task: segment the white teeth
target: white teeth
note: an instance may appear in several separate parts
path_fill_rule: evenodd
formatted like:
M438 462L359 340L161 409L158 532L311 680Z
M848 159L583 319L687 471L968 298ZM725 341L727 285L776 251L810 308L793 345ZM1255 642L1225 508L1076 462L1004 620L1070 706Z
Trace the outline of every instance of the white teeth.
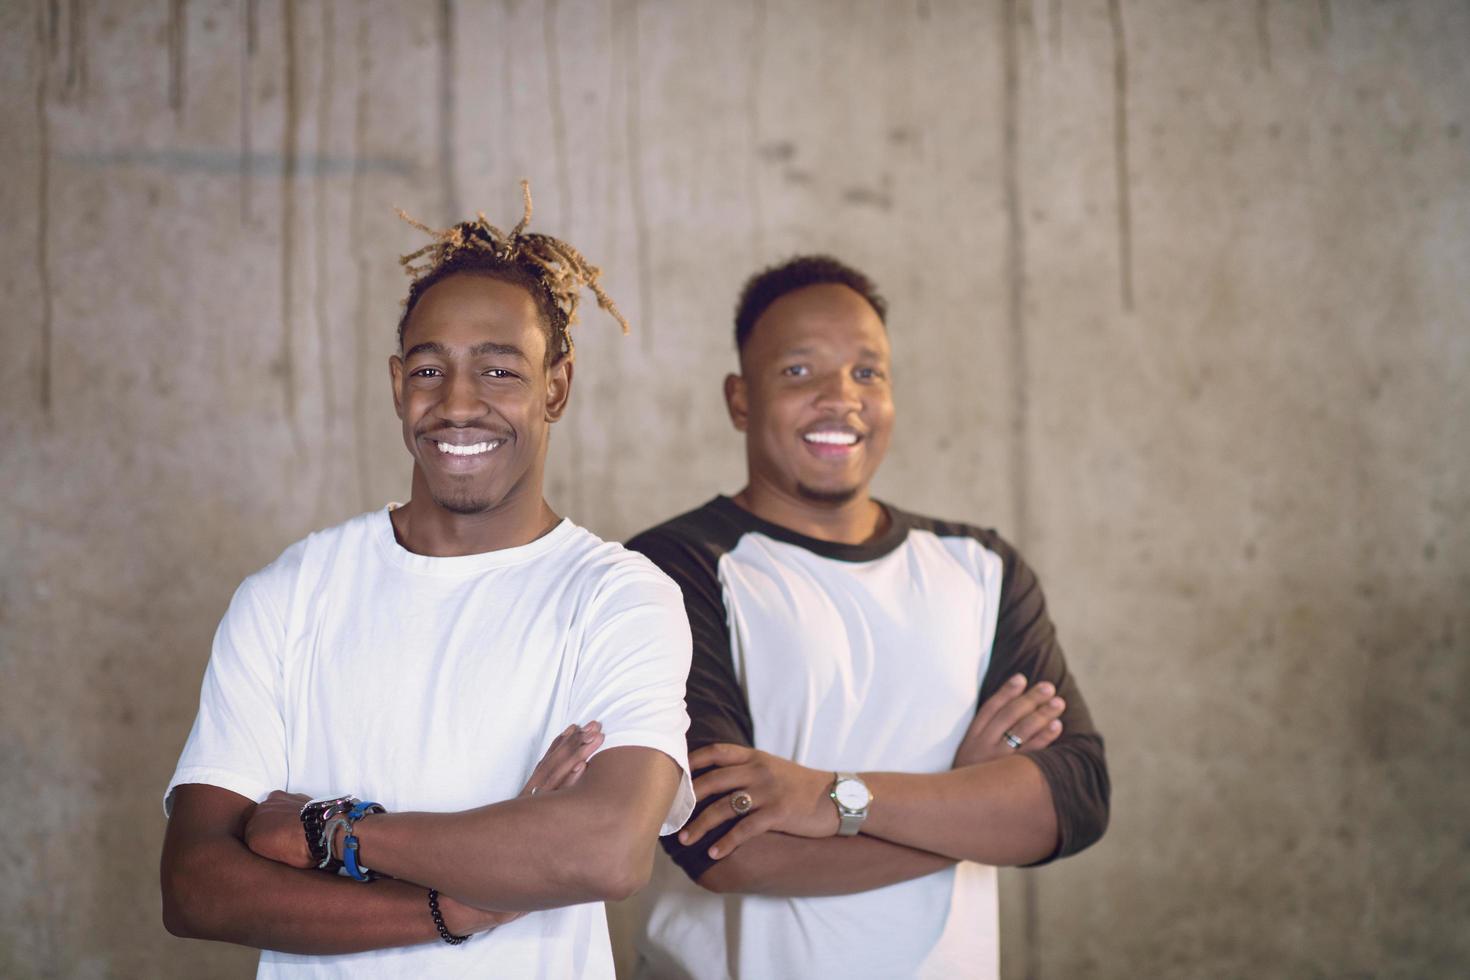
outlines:
M459 456L471 456L486 453L497 447L502 443L497 439L496 441L486 442L463 446L441 442L436 443L441 453Z
M858 440L857 434L849 432L825 431L806 433L803 437L807 442L844 446L850 446L855 444Z

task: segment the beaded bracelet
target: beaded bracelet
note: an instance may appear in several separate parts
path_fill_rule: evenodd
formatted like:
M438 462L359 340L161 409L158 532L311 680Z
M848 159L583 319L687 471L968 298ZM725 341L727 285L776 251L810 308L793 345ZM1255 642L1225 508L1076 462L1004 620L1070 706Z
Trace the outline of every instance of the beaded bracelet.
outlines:
M444 922L438 903L438 891L431 888L428 892L428 903L431 915L439 935L445 944L456 945L464 943L470 936L456 936L449 931Z

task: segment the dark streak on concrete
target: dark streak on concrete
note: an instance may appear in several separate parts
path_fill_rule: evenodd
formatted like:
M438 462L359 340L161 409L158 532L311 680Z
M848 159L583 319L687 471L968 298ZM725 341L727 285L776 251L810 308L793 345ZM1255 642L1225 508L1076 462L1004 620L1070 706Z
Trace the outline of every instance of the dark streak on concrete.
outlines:
M329 155L304 155L297 151L289 155L263 152L244 155L222 150L173 150L169 151L119 150L107 152L65 152L57 155L56 160L67 165L91 167L148 167L176 173L200 173L219 176L245 175L252 179L256 177L306 177L319 178L351 175L360 171L411 177L419 172L412 158L380 157L361 158Z
M460 197L454 164L456 141L455 61L454 0L440 0L438 12L439 64L438 120L439 138L439 178L444 196L442 206L447 226L460 220Z
M70 0L68 5L67 28L67 63L64 90L69 95L80 93L85 96L87 84L87 66L85 56L85 11L84 0Z
M848 187L841 192L841 198L845 203L861 206L869 206L884 210L891 210L893 202L891 194L884 190L862 187Z
M1264 68L1268 73L1272 71L1272 45L1269 24L1270 7L1269 0L1257 0L1255 11L1256 29L1262 56Z
M252 120L253 92L253 65L257 44L257 15L256 0L244 0L243 6L244 30L244 49L241 59L240 99L240 152L238 166L240 177L240 210L242 226L250 224L252 213L253 171L253 143Z
M60 21L61 17L59 0L48 0L43 31L44 35L44 44L50 58L54 59L59 54L60 34Z
M786 163L794 159L797 151L796 145L788 140L777 140L762 144L757 144L757 152L761 158L771 164Z
M38 375L38 399L44 419L50 423L52 403L52 358L53 302L49 255L49 214L50 136L47 101L50 66L47 57L38 57L37 62L37 80L35 104L38 135L37 242L36 249L38 282L41 303L40 348ZM44 44L48 32L55 29L54 4L49 22L43 21L39 26Z
M316 219L315 242L316 257L314 272L314 307L318 338L319 355L324 357L332 348L330 340L329 285L332 280L329 268L331 250L328 245L335 240L331 232L328 187L318 180L313 186ZM332 109L332 95L335 90L335 19L334 0L322 0L322 55L316 111L317 119L316 149L319 154L329 145L331 133L330 124L335 115ZM327 371L321 373L326 419L336 418L335 372ZM322 492L331 492L330 482L325 480L320 484Z
M576 216L569 166L565 110L562 91L557 30L558 0L546 0L542 6L543 43L558 191L557 213L560 217L559 234L568 239L574 238L572 223ZM569 413L564 422L568 440L572 472L566 489L568 504L572 513L583 513L583 490L585 482L585 462L578 413Z
M287 414L293 433L297 432L297 414L293 344L294 329L295 205L295 186L297 146L297 125L300 107L300 96L297 75L296 39L297 35L295 0L284 0L282 15L285 92L283 146L283 181L281 192L281 301L282 336L278 358Z
M558 234L572 238L572 220L575 214L572 198L567 142L565 110L562 99L558 40L556 30L558 0L548 0L542 5L543 35L553 140L559 197L557 212L562 217Z
M1012 415L1011 478L1016 539L1020 543L1027 541L1029 528L1029 372L1025 301L1026 297L1025 232L1020 165L1020 81L1017 0L1003 0L1002 60L1003 74L1001 115L1003 156L1002 172L1006 227L1005 267L1007 320L1010 343L1010 372L1013 396Z
M357 274L355 292L357 299L355 320L356 340L356 369L354 373L353 414L359 505L370 508L370 471L365 423L370 416L368 398L369 389L363 379L372 375L372 350L378 318L372 315L367 284L370 280L371 268L363 246L365 237L362 220L364 205L364 169L355 166L352 171L349 216L349 238ZM362 159L368 142L368 118L370 83L372 72L370 34L371 16L358 9L356 96L354 110L354 160Z
M177 120L182 118L185 101L185 78L187 27L187 0L170 0L168 35L169 63L169 77L168 102Z
M638 0L631 0L630 9L623 18L625 37L625 135L628 153L627 165L635 226L640 308L638 325L642 348L646 353L652 349L654 316L651 275L651 260L647 213L642 174L642 151L640 105L640 65L638 45Z
M1133 251L1128 104L1128 66L1125 28L1121 6L1122 0L1109 0L1108 9L1113 44L1114 140L1117 222L1118 230L1120 290L1124 310L1130 312L1134 309L1133 270Z
M1333 27L1333 20L1331 4L1331 0L1319 0L1318 6L1322 22L1323 31L1325 35L1331 35Z
M1053 56L1057 58L1061 54L1063 43L1062 13L1063 9L1062 0L1051 0L1049 8L1048 24L1049 38Z
M760 147L761 120L760 115L760 86L764 71L766 0L756 0L752 5L752 18L749 66L745 96L747 138L751 146ZM765 220L760 168L752 161L747 162L747 190L752 218L751 224L753 257L751 267L762 265L765 260L764 224Z
M1010 465L1014 541L1023 548L1030 540L1029 489L1029 357L1025 303L1026 298L1025 233L1020 164L1020 78L1017 0L1002 0L1002 57L1003 75L1001 112L1003 157L1002 166L1006 227L1005 267L1012 403ZM1029 874L1022 877L1024 915L1023 924L1023 943L1027 980L1035 980L1040 974L1039 898L1035 876Z

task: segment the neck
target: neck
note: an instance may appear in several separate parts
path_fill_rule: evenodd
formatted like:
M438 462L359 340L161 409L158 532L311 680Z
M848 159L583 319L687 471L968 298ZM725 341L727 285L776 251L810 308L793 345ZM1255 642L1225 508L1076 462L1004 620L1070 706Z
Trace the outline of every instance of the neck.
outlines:
M862 544L886 530L889 518L885 510L868 495L867 488L863 487L852 499L842 503L819 503L765 484L753 477L746 486L732 498L739 506L766 521L818 540L851 545Z
M552 530L561 520L539 493L514 491L494 506L473 514L462 514L447 510L434 501L419 473L415 468L411 498L407 504L391 512L390 516L398 542L409 552L432 557L453 557L485 553L528 544Z

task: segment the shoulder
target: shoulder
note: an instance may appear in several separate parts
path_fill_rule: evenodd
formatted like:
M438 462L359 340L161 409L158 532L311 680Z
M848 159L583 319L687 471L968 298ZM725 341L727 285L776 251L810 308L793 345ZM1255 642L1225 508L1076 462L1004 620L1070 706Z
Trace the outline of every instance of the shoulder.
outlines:
M994 528L966 522L917 514L905 511L891 505L885 504L895 519L904 523L912 534L928 535L946 542L968 542L983 549L998 558L1007 568L1024 563L1017 548Z
M385 511L373 511L358 515L333 526L315 531L285 548L278 557L243 580L236 594L237 601L242 598L256 604L263 604L279 611L285 608L304 576L319 575L329 570L344 551L356 552L370 543L376 528L375 522L385 519Z
M663 522L630 538L627 545L630 549L652 555L677 551L723 553L733 549L750 528L738 507L723 497L716 497L700 506Z
M678 586L656 564L643 554L617 542L606 541L587 529L575 526L562 549L565 566L562 573L576 580L594 604L604 603L613 598L636 601L644 595L657 599L680 596Z

